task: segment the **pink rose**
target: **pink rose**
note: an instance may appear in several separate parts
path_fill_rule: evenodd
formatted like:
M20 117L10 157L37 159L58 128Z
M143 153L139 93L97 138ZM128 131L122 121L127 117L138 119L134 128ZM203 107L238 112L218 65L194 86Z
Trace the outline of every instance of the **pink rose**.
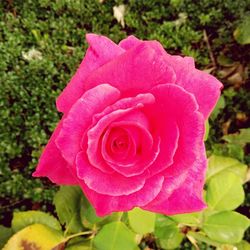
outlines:
M204 135L204 124L218 99L222 85L216 78L195 68L194 60L190 57L172 56L165 52L161 44L156 41L141 41L131 35L117 45L106 37L88 33L86 37L89 44L87 52L78 70L57 100L57 108L64 114L43 152L36 170L33 176L39 177L46 176L53 182L59 184L79 185L91 203L95 208L98 215L103 216L115 211L127 211L136 206L144 209L169 215L179 213L186 213L200 210L206 207L202 199L202 192L206 167L206 157L203 139Z

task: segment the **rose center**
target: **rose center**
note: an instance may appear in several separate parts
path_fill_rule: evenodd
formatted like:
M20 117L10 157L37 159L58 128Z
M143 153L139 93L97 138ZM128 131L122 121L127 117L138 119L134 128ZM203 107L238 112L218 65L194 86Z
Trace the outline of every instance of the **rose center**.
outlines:
M119 137L113 141L112 145L111 146L113 152L122 151L126 150L128 147L128 140L125 136L121 136Z

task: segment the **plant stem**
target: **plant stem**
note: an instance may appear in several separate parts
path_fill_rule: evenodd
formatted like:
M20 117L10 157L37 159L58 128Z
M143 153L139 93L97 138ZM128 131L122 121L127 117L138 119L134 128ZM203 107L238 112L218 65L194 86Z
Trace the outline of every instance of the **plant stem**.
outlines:
M88 235L93 233L93 231L86 231L78 233L68 236L64 241L66 242L73 238L84 235Z

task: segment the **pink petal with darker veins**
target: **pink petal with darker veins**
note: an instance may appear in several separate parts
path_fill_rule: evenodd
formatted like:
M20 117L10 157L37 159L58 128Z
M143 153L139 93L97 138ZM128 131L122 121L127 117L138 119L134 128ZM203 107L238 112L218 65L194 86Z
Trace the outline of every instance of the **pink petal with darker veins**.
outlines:
M102 84L98 86L85 92L81 98L76 102L68 113L62 124L62 127L56 139L56 144L65 159L70 165L74 165L74 163L76 156L81 150L81 144L82 138L90 125L92 121L93 115L104 110L106 106L108 106L112 104L119 98L120 94L119 90L107 84Z
M92 190L100 194L116 196L127 195L138 191L142 189L145 183L145 179L141 176L137 176L128 178L114 172L113 174L107 174L92 166L89 162L85 152L81 151L77 156L76 163L77 175L79 179L83 180L86 185Z
M193 164L193 156L196 156L196 146L199 141L203 139L204 131L204 120L202 114L198 112L198 105L193 95L189 93L184 89L176 85L168 84L163 84L154 87L151 91L155 98L155 103L144 106L143 111L151 122L152 129L152 133L157 133L161 139L161 150L155 162L150 166L148 170L151 174L155 174L161 172L167 168L167 167L172 168L171 164L175 162L177 153L188 163ZM181 172L183 170L172 167L177 171Z
M62 112L67 113L73 104L81 97L84 92L84 82L90 73L104 64L110 61L118 56L125 51L109 39L107 37L94 34L87 34L86 37L89 47L84 58L79 67L77 71L70 81L66 87L57 99L57 109Z
M199 211L206 208L206 206L202 198L202 195L205 178L205 172L207 163L204 145L200 145L198 155L190 169L178 175L171 175L171 170L169 169L165 174L165 178L162 190L154 200L142 208L151 211L168 215L183 213L189 213ZM173 167L177 166L179 164L183 163L180 161L175 163Z
M158 175L147 180L141 190L140 190L129 195L115 196L103 195L96 192L88 188L84 181L79 181L79 184L86 195L90 202L94 207L98 216L105 216L113 212L128 211L137 206L143 206L147 204L155 198L161 190L164 178Z
M77 184L77 179L72 176L75 175L71 173L74 172L74 171L69 164L65 161L57 147L56 148L55 140L58 135L59 131L61 130L64 117L61 120L58 124L48 143L43 151L43 152L39 160L39 162L35 172L31 176L38 177L47 177L53 182L60 185L73 185Z
M178 147L174 156L173 164L167 168L162 173L165 178L162 190L155 199L143 208L152 211L167 214L174 214L198 211L206 207L202 200L201 196L204 183L206 166L206 158L203 139L204 131L204 119L201 113L197 111L198 107L194 96L179 86L169 84L171 85L161 85L151 90L156 99L156 105L159 100L166 100L167 111L168 115L165 117L171 117L172 120L175 121L179 129L180 134L178 142ZM159 166L160 162L155 162Z

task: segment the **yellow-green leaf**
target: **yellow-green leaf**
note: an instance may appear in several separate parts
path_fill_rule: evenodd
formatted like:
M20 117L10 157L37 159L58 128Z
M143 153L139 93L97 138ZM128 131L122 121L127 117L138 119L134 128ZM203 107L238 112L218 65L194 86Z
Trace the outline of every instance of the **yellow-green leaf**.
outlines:
M39 211L26 211L24 212L14 212L12 222L12 228L14 232L16 232L30 225L35 224L41 224L46 225L57 230L61 230L61 226L57 219L51 215L47 213Z
M64 239L61 232L58 231L47 226L40 224L33 224L23 229L12 236L4 247L3 250L21 250L25 249L44 250L50 250L57 245Z
M136 233L143 234L150 233L154 231L155 221L155 217L156 217L155 213L154 213L140 209L141 208L134 208L134 209L128 212L128 215L129 223L131 227Z
M216 210L232 210L238 207L244 200L244 191L242 185L241 180L238 176L233 173L229 172L220 172L222 173L218 174L212 178L211 179L208 184L206 195L206 199L209 206L209 208Z
M209 181L210 179L211 178L217 174L221 173L222 171L231 172L235 173L237 175L241 178L242 182L244 182L246 177L247 169L247 165L243 164L239 161L236 159L228 157L212 155L209 159L208 164L208 168L206 176L206 180Z
M231 211L226 211L218 213L212 215L207 218L206 219L204 223L203 229L210 239L223 243L233 244L241 241L243 237L245 230L249 227L250 223L249 219L241 214Z
M115 222L113 222L105 225L99 232L94 239L94 243L95 247L99 250L134 250L137 248L136 239L136 234L131 231L125 224L119 221Z

